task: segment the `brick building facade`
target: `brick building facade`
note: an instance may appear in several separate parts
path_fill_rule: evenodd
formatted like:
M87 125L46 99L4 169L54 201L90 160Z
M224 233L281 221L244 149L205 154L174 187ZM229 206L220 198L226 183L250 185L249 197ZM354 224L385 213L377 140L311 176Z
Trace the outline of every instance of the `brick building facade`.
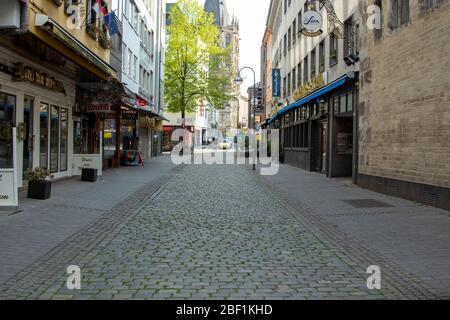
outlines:
M370 17L367 12L368 6L372 4L382 5L381 29L368 30L366 22L362 24L364 29L360 47L361 66L358 117L359 136L358 141L358 185L380 192L402 197L449 210L450 204L450 60L448 55L450 51L450 0L375 1L359 0L359 7L363 21Z

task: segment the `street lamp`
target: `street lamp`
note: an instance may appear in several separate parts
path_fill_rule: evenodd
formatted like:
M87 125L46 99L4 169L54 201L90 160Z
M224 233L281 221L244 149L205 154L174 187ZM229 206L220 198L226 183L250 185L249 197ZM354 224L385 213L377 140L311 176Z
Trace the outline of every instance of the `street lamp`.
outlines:
M244 69L248 69L252 71L253 75L253 88L254 92L253 94L255 98L256 96L256 74L253 68L247 66L240 69L237 76L234 81L237 85L241 86L243 82L243 78L241 77L241 73ZM252 106L253 112L253 129L256 136L256 116L255 112L256 106ZM256 170L256 161L253 161L253 170Z

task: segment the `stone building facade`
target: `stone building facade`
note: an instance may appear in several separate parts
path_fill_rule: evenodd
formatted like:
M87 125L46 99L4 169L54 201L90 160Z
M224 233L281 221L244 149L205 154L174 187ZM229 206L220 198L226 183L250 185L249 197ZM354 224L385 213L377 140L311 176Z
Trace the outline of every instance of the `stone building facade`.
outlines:
M450 49L450 0L375 1L359 1L360 14L370 22L372 12L367 7L375 3L381 7L381 29L369 30L366 23L362 24L364 35L361 40L360 56L361 60L360 89L358 113L359 142L358 151L358 184L369 189L421 202L449 210L450 206L450 63L448 56Z

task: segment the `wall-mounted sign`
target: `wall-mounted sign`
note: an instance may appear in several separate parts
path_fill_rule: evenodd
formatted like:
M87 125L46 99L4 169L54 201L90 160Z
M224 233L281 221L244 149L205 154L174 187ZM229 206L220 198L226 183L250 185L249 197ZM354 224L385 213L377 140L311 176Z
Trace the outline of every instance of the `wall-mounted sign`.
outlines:
M35 57L37 57L42 60L61 66L65 66L67 62L66 58L58 52L42 42L37 38L30 34L26 34L19 37L14 37L15 45L23 48L30 53Z
M273 69L272 72L272 96L275 97L280 97L281 95L281 74L280 69Z
M304 85L300 87L294 92L293 96L295 100L297 100L308 94L313 91L319 88L325 84L324 74L320 74L308 82Z
M14 70L13 81L27 81L39 86L41 86L54 91L65 93L63 82L56 80L55 78L36 69L28 66L24 66L23 62L19 62L14 64Z
M302 24L302 33L307 36L311 37L315 37L318 36L323 33L322 26L323 21L321 13L317 11L313 10L310 10L303 13Z

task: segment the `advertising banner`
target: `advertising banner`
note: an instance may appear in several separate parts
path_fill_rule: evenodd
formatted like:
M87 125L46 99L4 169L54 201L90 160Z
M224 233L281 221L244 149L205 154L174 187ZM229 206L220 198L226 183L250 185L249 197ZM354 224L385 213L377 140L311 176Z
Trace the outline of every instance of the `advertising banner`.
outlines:
M272 96L275 97L280 97L281 95L281 78L280 69L273 69L272 72Z

